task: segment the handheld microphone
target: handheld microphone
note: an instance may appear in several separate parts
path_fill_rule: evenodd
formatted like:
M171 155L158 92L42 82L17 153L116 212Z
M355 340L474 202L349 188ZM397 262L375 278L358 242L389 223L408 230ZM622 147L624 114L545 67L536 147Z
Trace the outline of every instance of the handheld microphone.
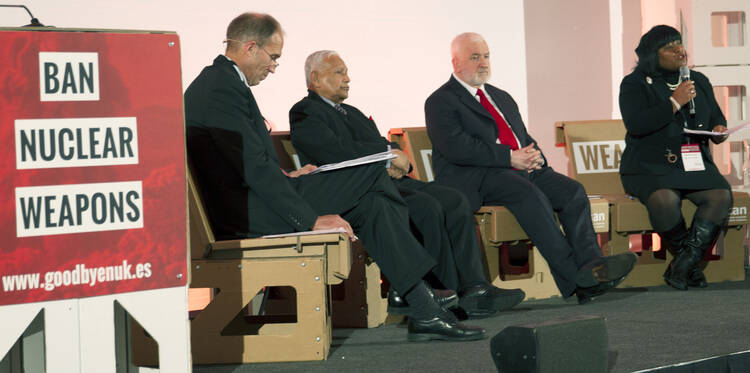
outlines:
M690 80L690 72L689 68L685 65L682 65L679 70L680 76L681 81ZM689 105L689 113L691 116L695 116L695 108L694 99L691 99Z

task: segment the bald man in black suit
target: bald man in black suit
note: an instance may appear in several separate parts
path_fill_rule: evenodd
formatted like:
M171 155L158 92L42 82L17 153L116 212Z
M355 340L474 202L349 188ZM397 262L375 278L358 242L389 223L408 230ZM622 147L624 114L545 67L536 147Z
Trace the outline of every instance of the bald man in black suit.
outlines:
M576 294L580 303L584 303L616 286L633 268L635 255L630 253L603 258L593 229L588 198L584 189L580 183L556 172L550 167L536 142L527 132L515 102L507 92L486 83L490 76L489 47L479 34L465 32L453 40L451 47L454 72L450 79L427 99L425 105L426 126L433 146L433 161L437 182L459 189L468 197L472 209L478 209L482 205L503 205L511 211L547 261L562 295L566 297ZM565 232L560 231L555 212Z

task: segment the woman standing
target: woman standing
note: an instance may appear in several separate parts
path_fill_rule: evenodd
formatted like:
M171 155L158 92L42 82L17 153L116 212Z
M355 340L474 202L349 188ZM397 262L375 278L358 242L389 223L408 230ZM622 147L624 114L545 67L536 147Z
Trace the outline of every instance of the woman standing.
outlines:
M683 129L726 131L726 120L716 102L711 84L703 74L683 68L682 75L679 68L686 65L687 57L678 31L670 26L658 25L643 35L636 50L638 61L635 70L623 79L620 87L619 104L626 130L626 148L623 154L620 169L621 179L626 192L636 197L647 207L652 226L660 235L674 257L664 274L665 282L678 289L686 290L688 286L707 287L701 264L707 249L712 247L727 217L732 204L731 188L714 164L709 150L708 139L718 144L726 139L726 135L686 135ZM681 211L681 199L688 199L698 207L688 232Z

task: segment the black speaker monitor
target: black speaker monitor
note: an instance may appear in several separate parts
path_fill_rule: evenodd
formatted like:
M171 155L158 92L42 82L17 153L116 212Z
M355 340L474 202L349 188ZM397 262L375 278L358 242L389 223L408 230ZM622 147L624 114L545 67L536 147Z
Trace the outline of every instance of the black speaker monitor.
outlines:
M577 316L566 318L562 318L536 323L521 324L507 327L492 338L490 346L494 361L499 373L606 373L608 368L608 340L604 318L597 316Z

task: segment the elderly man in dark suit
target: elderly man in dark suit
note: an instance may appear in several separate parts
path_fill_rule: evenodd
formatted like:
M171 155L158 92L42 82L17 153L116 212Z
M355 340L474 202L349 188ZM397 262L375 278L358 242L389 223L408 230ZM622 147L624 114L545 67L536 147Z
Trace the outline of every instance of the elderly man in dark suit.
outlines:
M267 234L336 228L343 228L354 240L356 231L385 274L413 306L408 328L408 339L419 341L434 339L463 340L482 339L485 334L483 329L464 326L436 303L420 278L436 263L404 226L408 224L408 214L405 204L383 170L383 163L357 167L326 173L310 174L315 166L306 166L299 171L286 174L281 168L263 119L250 87L258 84L270 73L275 72L282 51L283 33L279 24L273 17L264 14L246 13L235 18L227 28L226 53L217 57L212 65L205 68L186 90L185 101L188 152L207 207L209 218L218 236L224 238L252 237Z
M490 316L501 310L512 308L524 299L525 293L519 289L500 289L487 282L484 275L473 214L465 197L457 190L434 183L427 183L404 176L409 172L410 166L408 159L395 143L390 142L381 136L373 120L368 118L358 109L342 102L348 97L349 79L347 67L341 57L334 51L318 51L308 56L305 66L308 90L308 95L292 107L290 114L291 139L301 161L319 165L337 162L385 151L390 148L398 157L392 161L387 171L407 204L411 222L426 248L438 262L432 272L446 288L458 291L460 304L469 317L480 318ZM389 300L389 312L394 311L394 301L398 302L394 295Z
M453 40L451 49L454 72L449 81L438 89L425 102L426 129L433 145L433 160L437 182L461 190L469 199L472 209L478 209L482 205L503 205L511 211L547 261L562 295L566 297L576 294L580 303L585 303L615 286L632 270L635 260L634 254L630 253L609 257L602 257L591 222L590 206L584 189L580 183L556 172L547 165L546 159L534 140L527 132L516 104L508 93L486 83L490 77L489 46L479 34L463 33ZM563 228L562 233L555 217L555 211Z

